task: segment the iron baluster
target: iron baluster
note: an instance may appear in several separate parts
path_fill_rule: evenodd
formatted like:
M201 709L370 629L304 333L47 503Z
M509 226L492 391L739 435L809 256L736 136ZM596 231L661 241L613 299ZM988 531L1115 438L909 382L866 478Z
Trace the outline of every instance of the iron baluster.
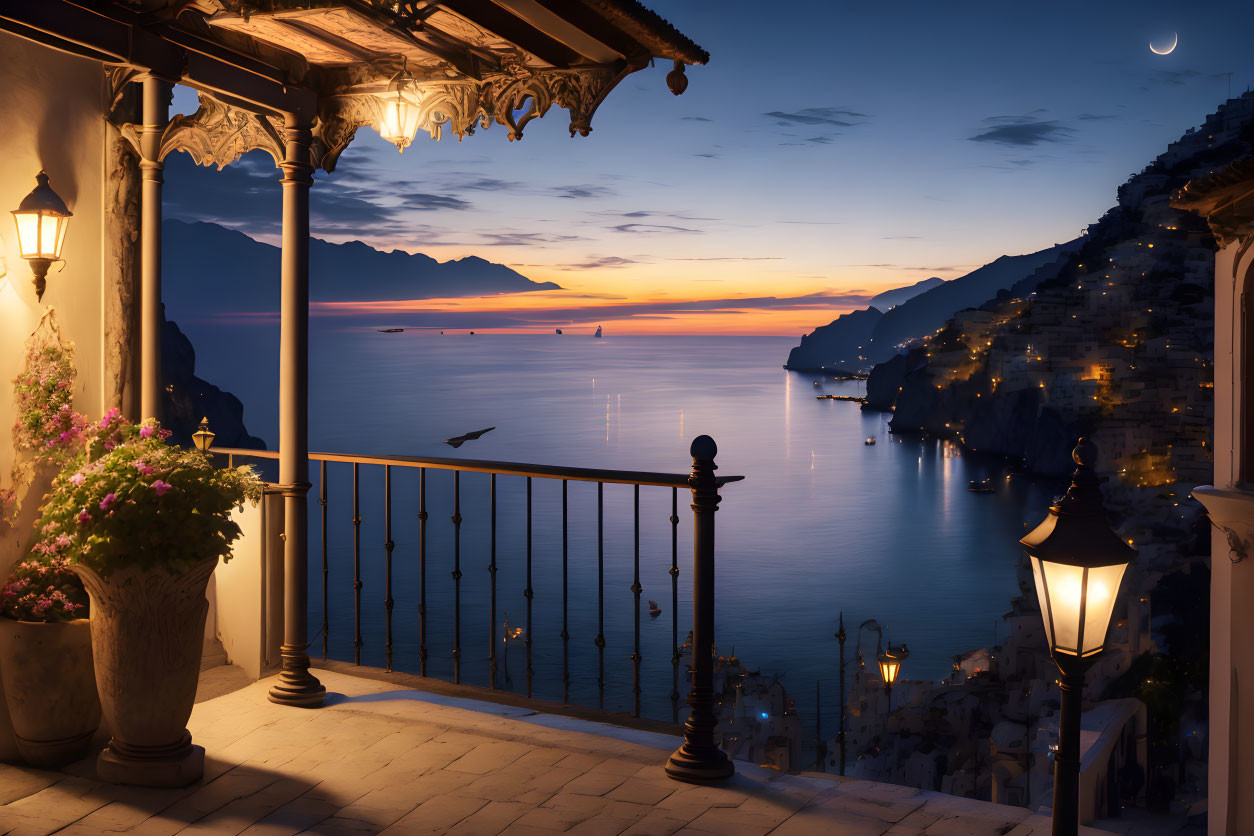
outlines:
M673 722L678 723L679 709L679 676L680 654L678 638L678 581L679 571L677 563L678 559L678 488L672 488L672 512L669 518L671 524L672 544L672 563L669 573L671 577L672 589L672 644L673 648L672 663L672 690L670 694L672 705Z
M393 658L393 627L392 618L394 603L392 589L392 573L394 542L392 538L392 490L391 465L384 465L385 496L385 623L385 638L386 670L391 673Z
M490 686L493 690L498 688L495 637L497 602L496 580L497 576L496 545L497 521L496 474L490 474L490 562L489 566L490 584L489 652L489 676Z
M454 647L452 653L454 669L454 684L460 684L460 669L461 653L460 630L460 580L462 574L460 568L460 528L462 521L460 513L460 471L454 470L454 513L451 518L454 526L454 567L452 573L452 577L454 581Z
M534 673L532 662L532 615L534 592L532 585L533 545L532 533L533 529L532 506L532 477L526 477L526 506L527 528L526 561L526 586L524 593L526 600L526 633L525 637L526 685L528 698L532 696L533 677Z
M363 643L361 632L361 598L362 584L360 568L360 531L361 527L359 481L359 466L355 461L352 466L353 490L353 532L354 598L354 621L355 625L354 640L354 664L360 665L361 651Z
M569 702L570 677L569 664L568 595L568 481L563 478L562 483L562 629L561 636L562 640L563 668L562 680L563 686L563 702Z
M598 599L598 632L594 642L598 650L598 694L599 708L604 710L604 689L606 684L604 669L604 652L606 644L604 636L604 559L603 536L603 494L604 482L598 482L597 499L597 539Z
M329 578L327 532L328 534L327 464L324 460L320 465L320 492L319 497L321 521L321 554L322 588L322 657L325 662L328 652L329 621L328 608L328 582Z
M426 468L419 468L419 475L419 593L419 651L420 675L425 677L427 673L428 650L427 645L427 636L426 555L427 530L428 514L426 504Z
M716 743L717 718L714 707L713 677L715 565L715 536L714 515L720 500L715 472L716 443L708 436L698 436L689 448L693 459L690 481L694 519L694 556L692 682L688 698L690 713L684 727L684 743L668 760L665 767L667 774L676 779L691 782L721 781L735 773L732 762Z
M631 589L634 595L635 610L634 615L634 648L631 656L633 667L633 717L639 717L641 692L640 675L641 668L640 637L640 624L641 616L640 609L642 588L640 581L640 485L635 485L634 490L634 580Z

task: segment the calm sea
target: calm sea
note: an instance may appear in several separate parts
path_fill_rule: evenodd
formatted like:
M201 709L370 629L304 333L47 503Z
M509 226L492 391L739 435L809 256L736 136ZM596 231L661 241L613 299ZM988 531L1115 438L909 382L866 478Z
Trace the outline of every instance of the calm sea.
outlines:
M1007 480L998 463L957 456L941 444L891 436L884 413L863 413L855 403L816 399L816 394L860 394L862 385L782 370L792 338L445 335L336 328L317 323L311 350L311 447L322 451L445 456L604 468L687 472L690 439L704 433L718 441L720 474L742 474L746 480L726 486L717 519L717 633L719 650L784 681L812 735L816 681L823 682L823 733L834 734L838 650L833 634L843 610L852 662L860 622L873 618L910 651L903 678L942 678L951 670L951 655L997 641L1000 620L1016 593L1017 538L1044 515L1051 489L1018 477ZM491 639L516 691L525 687L523 644L502 642L502 622L526 626L526 484L521 477L497 477L497 621L489 621L489 477L469 473L461 478L460 609L463 681L486 684ZM645 714L669 719L671 690L670 489L641 488L641 598L662 604L659 618L640 613ZM604 487L605 708L630 709L633 640L633 491L628 485ZM562 696L561 483L537 478L532 485L533 640L536 695ZM596 485L569 484L569 655L572 700L596 706L598 606ZM454 638L452 476L428 472L428 645L431 675L451 676ZM393 474L393 666L418 670L418 505L416 472L398 468ZM330 656L351 660L354 628L350 471L345 464L329 470ZM384 663L384 542L381 468L362 467L362 658L367 665ZM249 341L238 340L201 357L201 374L245 398L249 428L275 444L270 386L239 360ZM680 493L680 641L690 626L691 515ZM317 503L312 503L311 635L322 622ZM454 451L440 440L484 427L496 429ZM968 492L969 481L992 476L995 494ZM875 635L866 633L863 646L874 651Z

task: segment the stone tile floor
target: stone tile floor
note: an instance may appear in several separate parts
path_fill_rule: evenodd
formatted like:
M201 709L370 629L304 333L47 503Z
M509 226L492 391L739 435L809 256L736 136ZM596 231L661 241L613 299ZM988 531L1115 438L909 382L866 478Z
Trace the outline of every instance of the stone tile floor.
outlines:
M732 834L790 836L907 836L1026 836L1049 833L1049 818L1020 809L896 786L813 774L789 775L739 762L736 778L716 787L686 785L666 778L662 766L678 738L402 688L389 683L323 670L317 672L329 691L322 710L283 708L266 701L267 680L197 703L189 725L195 741L207 749L205 778L184 790L164 790L108 785L94 779L94 759L86 759L58 773L0 764L0 834L140 834L154 836L178 833L315 834L552 834ZM210 675L220 692L225 676ZM1081 828L1093 836L1105 832Z

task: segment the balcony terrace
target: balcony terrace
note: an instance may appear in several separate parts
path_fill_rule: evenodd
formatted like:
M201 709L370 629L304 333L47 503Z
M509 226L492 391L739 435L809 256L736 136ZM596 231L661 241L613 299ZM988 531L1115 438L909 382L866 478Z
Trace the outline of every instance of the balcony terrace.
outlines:
M512 834L701 834L930 834L1024 836L1049 833L1050 818L1024 809L892 785L811 773L793 775L739 763L736 777L716 787L687 784L668 779L662 766L680 741L661 724L633 721L615 726L578 717L558 704L519 698L511 706L470 697L480 691L411 676L332 663L316 672L328 691L323 709L300 712L267 699L273 678L249 684L241 671L224 665L202 672L200 698L188 726L194 738L208 749L203 779L184 789L154 789L106 784L94 778L95 753L59 772L0 765L0 834L182 833L317 834L417 833ZM1090 836L1106 832L1081 827Z

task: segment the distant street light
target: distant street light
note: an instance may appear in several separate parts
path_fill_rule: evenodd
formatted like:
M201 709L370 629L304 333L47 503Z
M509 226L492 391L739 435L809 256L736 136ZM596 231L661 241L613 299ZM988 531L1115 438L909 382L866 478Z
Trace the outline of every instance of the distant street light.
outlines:
M889 642L887 649L877 654L877 660L886 695L891 695L891 690L899 675L902 664L909 654L904 644L894 648Z
M1080 755L1079 748L1084 674L1105 647L1108 629L1122 578L1136 552L1108 526L1098 480L1093 468L1097 455L1096 444L1082 437L1071 455L1078 466L1067 493L1051 507L1045 520L1021 541L1030 558L1046 634L1052 656L1060 671L1061 709L1055 771L1052 836L1073 836L1078 832Z
M37 187L22 200L18 209L12 211L16 225L19 250L21 257L29 261L33 272L37 298L41 300L46 287L46 276L51 263L61 260L60 255L69 218L73 215L60 196L50 187L48 175L41 170L37 176Z

